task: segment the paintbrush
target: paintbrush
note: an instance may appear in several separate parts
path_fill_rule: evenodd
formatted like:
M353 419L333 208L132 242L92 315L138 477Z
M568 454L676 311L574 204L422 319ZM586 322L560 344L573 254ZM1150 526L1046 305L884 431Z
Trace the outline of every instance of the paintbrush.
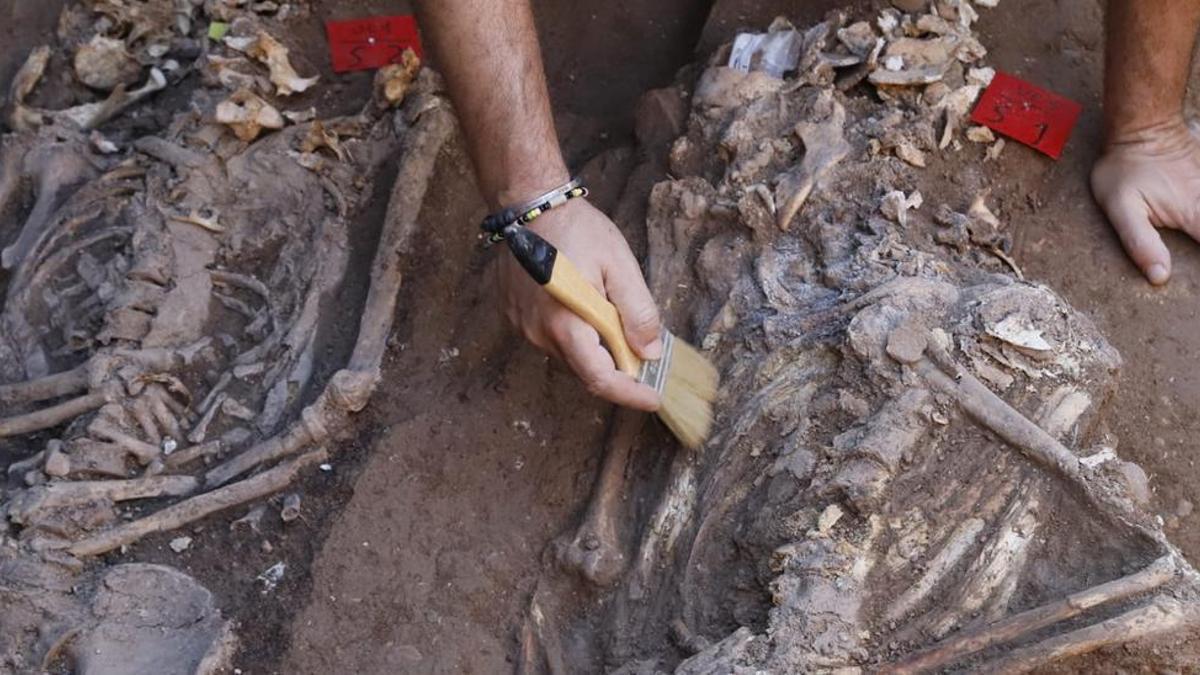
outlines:
M509 230L505 239L516 258L528 273L556 299L598 331L619 370L656 389L660 395L659 416L676 437L688 448L698 448L708 437L712 421L712 403L716 396L719 383L719 372L698 350L664 330L662 359L642 362L626 342L618 310L579 271L573 263L537 234L524 227L515 227Z

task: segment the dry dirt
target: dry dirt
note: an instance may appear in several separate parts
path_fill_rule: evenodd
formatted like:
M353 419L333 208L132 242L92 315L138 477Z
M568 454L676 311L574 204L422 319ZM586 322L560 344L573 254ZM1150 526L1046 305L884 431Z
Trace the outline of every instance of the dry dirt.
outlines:
M304 518L285 526L272 519L258 537L227 527L241 512L207 520L192 549L178 555L166 548L167 535L134 545L127 557L176 564L213 590L224 610L240 622L244 647L235 661L242 672L509 672L517 649L514 635L549 543L574 523L591 487L611 409L588 398L562 368L537 355L503 327L484 280L490 254L475 245L473 225L483 213L460 147L445 151L421 218L425 231L402 295L383 385L360 418L358 440L335 450L334 471L309 475L298 488L304 496ZM1081 101L1086 111L1062 161L1054 162L1012 143L1002 155L992 201L1000 218L1018 227L1015 257L1030 278L1044 280L1095 321L1126 359L1110 418L1123 455L1147 468L1168 533L1194 563L1200 559L1200 530L1193 517L1176 517L1182 501L1197 502L1197 470L1191 453L1200 423L1193 413L1200 396L1200 375L1190 365L1200 343L1194 295L1200 279L1200 246L1171 236L1176 275L1168 288L1156 291L1143 283L1090 199L1085 176L1098 146L1102 33L1098 0L1006 0L984 15L979 32L992 51L989 63ZM576 167L591 159L601 204L613 205L632 165L631 112L638 93L669 81L677 68L692 60L691 44L716 45L740 26L759 26L782 12L805 24L835 2L720 1L706 27L706 1L589 3L543 0L537 3L560 130ZM319 18L403 10L403 2L345 0L324 4L296 30L310 39L307 61L336 83L319 103L327 111L360 106L370 78L364 75L332 76L325 65ZM0 11L0 82L7 82L27 51L52 25L58 9L51 3L12 2ZM980 151L970 147L944 169L948 183L969 182ZM281 586L263 596L253 577L280 559L290 566ZM362 236L357 254L369 260L370 235ZM648 468L670 459L653 457L640 460Z

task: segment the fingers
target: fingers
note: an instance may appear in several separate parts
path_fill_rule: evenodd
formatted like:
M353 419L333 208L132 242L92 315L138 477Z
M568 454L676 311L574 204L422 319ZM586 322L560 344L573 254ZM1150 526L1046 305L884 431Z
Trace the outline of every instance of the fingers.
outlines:
M1169 251L1156 228L1151 224L1145 201L1134 196L1119 196L1104 203L1105 209L1127 252L1150 282L1155 285L1161 285L1167 282L1171 273L1171 259Z
M610 267L605 270L604 288L610 300L617 308L621 318L626 339L632 348L642 359L654 360L662 357L661 324L657 307L646 284L640 268L628 247L622 246L623 250L616 254Z
M652 412L659 408L659 397L656 391L617 370L610 354L602 347L597 331L574 315L564 310L562 315L555 317L550 332L565 360L591 393L619 405Z

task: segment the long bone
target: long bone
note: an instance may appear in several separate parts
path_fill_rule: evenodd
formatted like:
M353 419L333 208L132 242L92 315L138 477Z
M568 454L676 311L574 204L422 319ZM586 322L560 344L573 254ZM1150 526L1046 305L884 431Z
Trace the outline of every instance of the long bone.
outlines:
M79 416L97 409L109 402L112 397L112 392L102 391L83 395L59 404L21 415L9 418L0 419L0 438L15 436L50 428L69 421Z
M560 565L576 571L588 581L599 586L607 586L616 581L624 570L626 559L616 526L621 508L625 503L628 463L637 437L645 422L645 416L636 412L622 409L617 411L602 465L596 479L590 500L582 522L572 539L559 554Z
M34 487L21 493L8 504L8 515L16 522L30 522L39 512L103 500L116 502L164 496L181 496L193 493L199 484L198 480L190 476L156 476L152 477L123 480L83 481L62 481Z
M976 672L994 674L1023 673L1063 658L1084 654L1106 646L1126 643L1184 631L1200 622L1200 613L1194 601L1183 602L1165 595L1160 595L1146 605L1128 611L1110 619L1067 633L1050 638L1031 646L1013 651L988 663Z
M152 533L173 530L217 512L275 492L287 486L304 467L326 460L328 456L326 450L315 450L250 478L207 493L200 494L139 519L103 531L83 539L68 547L67 552L76 556L98 555L131 543Z
M373 264L368 295L361 318L359 334L347 368L335 374L316 402L303 410L300 421L287 431L254 446L209 471L206 476L207 485L220 485L260 465L294 453L310 444L320 442L343 423L347 414L362 410L380 377L380 366L394 317L397 295L403 279L402 258L415 227L438 154L454 128L453 116L445 107L424 105L422 101L413 101L413 106L420 114L404 137L400 167L389 202L377 252Z
M1142 570L1124 577L1077 592L1061 600L1019 613L980 627L963 631L927 649L881 669L879 675L912 675L923 672L934 672L963 658L991 647L1011 642L1050 626L1075 617L1095 607L1123 600L1160 587L1174 579L1179 568L1173 555L1167 555L1160 558Z

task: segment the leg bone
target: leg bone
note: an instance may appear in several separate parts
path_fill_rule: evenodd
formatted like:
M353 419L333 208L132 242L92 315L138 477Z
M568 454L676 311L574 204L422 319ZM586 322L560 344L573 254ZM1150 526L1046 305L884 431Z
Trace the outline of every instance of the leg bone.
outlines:
M624 570L626 558L617 527L628 490L627 467L636 438L644 423L645 415L623 409L617 411L604 459L583 520L572 540L559 554L560 563L576 571L589 582L605 587L616 581Z
M74 544L67 549L68 553L77 556L89 556L102 554L133 542L152 533L172 530L201 519L208 515L258 498L276 492L289 484L304 467L327 459L328 455L325 450L315 450L250 478L212 491L195 496L142 518L93 535Z

